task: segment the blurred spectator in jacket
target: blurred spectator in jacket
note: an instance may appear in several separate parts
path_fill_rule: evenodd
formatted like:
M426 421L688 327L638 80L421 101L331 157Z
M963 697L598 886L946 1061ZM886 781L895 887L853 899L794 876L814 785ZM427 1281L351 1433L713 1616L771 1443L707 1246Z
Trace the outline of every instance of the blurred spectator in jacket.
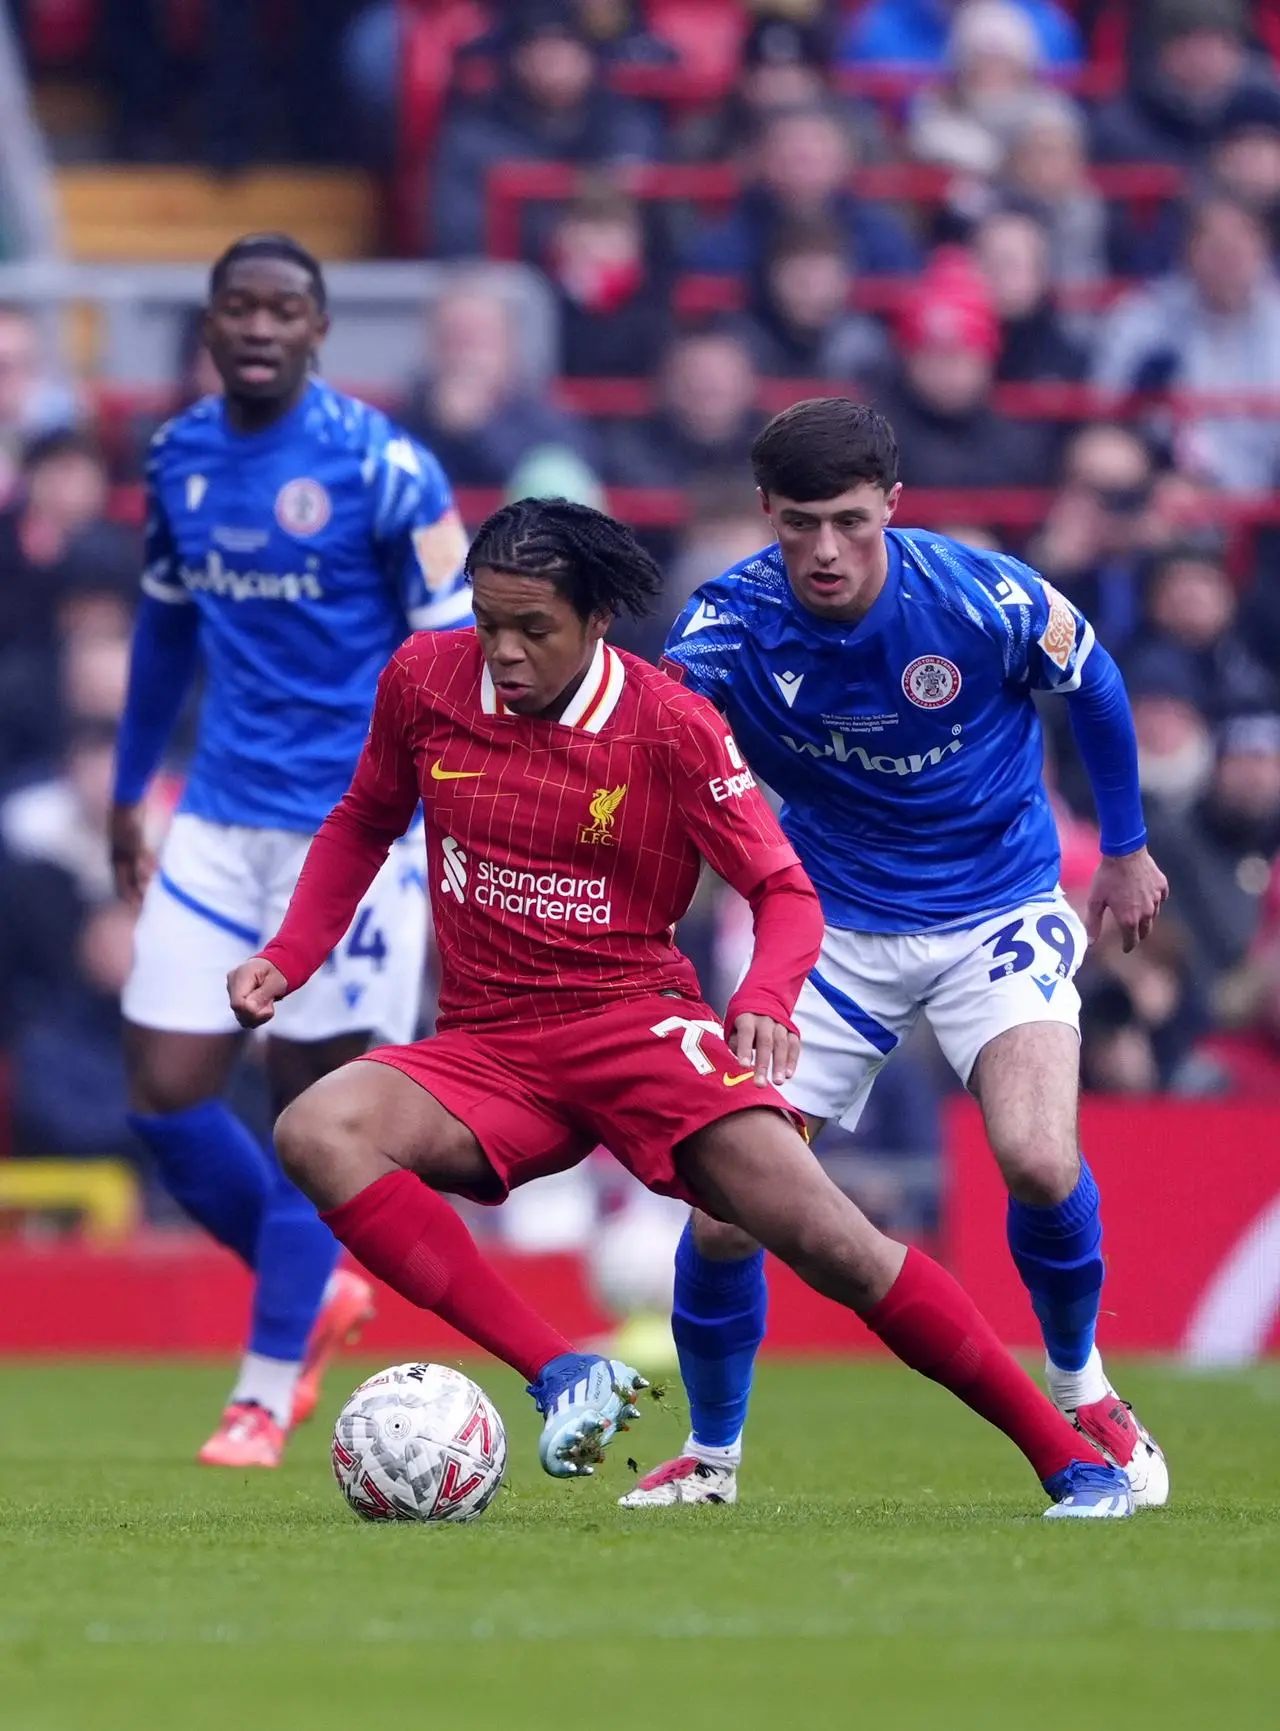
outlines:
M1248 10L1241 0L1158 0L1150 9L1149 53L1136 68L1130 90L1101 107L1094 125L1094 157L1103 162L1168 162L1192 168L1202 159L1234 97L1245 89L1275 83L1265 63L1251 59L1247 44Z
M109 858L108 829L114 758L114 722L100 719L81 721L72 729L60 769L50 777L18 788L0 803L0 848L9 860L58 869L68 877L80 902L101 903L114 895Z
M682 487L699 476L740 473L748 458L750 444L763 419L755 405L757 381L749 352L740 338L728 329L686 333L675 339L665 357L659 380L657 412L643 421L618 423L613 430L607 478L615 485L650 487Z
M609 64L632 66L668 66L678 63L679 57L674 47L648 27L642 6L635 0L574 0L574 11L582 28Z
M1045 485L1052 452L1044 431L1017 425L992 407L991 395L1000 343L999 324L988 293L976 270L934 265L905 305L896 330L902 363L898 377L879 394L877 401L894 426L901 455L901 476L909 486L952 488Z
M844 64L868 64L938 70L945 64L948 43L956 12L962 9L959 0L872 0L851 17L840 45L839 57ZM1066 67L1080 63L1082 46L1076 26L1066 10L1054 0L1017 0L1018 7L1034 27L1041 55L1047 64Z
M830 108L816 107L779 112L764 120L747 162L747 183L729 217L698 234L686 248L685 263L692 270L729 274L757 275L779 231L798 220L823 219L839 227L852 268L864 274L905 273L917 268L920 250L895 215L876 202L859 198L848 186L856 161L851 131L840 113Z
M576 421L551 407L521 375L510 306L480 275L454 283L428 310L426 367L396 410L397 421L432 450L455 485L463 487L504 486L518 463L534 449L563 446L585 456L585 439Z
M1274 710L1280 705L1280 687L1237 626L1237 594L1220 560L1194 544L1170 549L1152 564L1146 582L1146 641L1171 644L1192 659L1210 697L1212 715L1225 718L1251 712Z
M77 407L72 392L57 380L45 363L37 323L24 308L0 304L0 507L6 502L17 483L23 450L30 441L50 432L72 428L77 421Z
M117 630L124 604L133 600L140 570L140 543L137 534L104 520L108 490L105 470L95 445L83 434L61 430L36 439L26 451L18 500L0 516L0 777L21 773L31 765L46 763L58 747L63 710L58 701L59 669L80 661L80 645L62 637L70 609L94 595L107 594Z
M1234 200L1213 195L1197 208L1188 234L1184 266L1178 274L1124 298L1109 314L1100 330L1094 368L1095 383L1120 392L1166 390L1280 392L1280 288L1271 272L1266 232L1254 213ZM1274 484L1280 459L1280 422L1272 416L1218 416L1183 425L1179 435L1179 465L1226 489L1236 491L1266 490Z
M1141 645L1122 661L1132 708L1138 751L1139 779L1149 826L1158 819L1171 819L1191 809L1207 789L1213 774L1215 758L1214 735L1206 716L1210 695L1194 658L1174 646L1158 643ZM1151 848L1164 865L1159 847Z
M1211 978L1243 961L1252 941L1280 839L1280 715L1257 715L1228 721L1219 734L1217 754L1207 789L1196 803L1180 811L1156 808L1148 814L1150 846L1170 881L1170 902L1190 931L1197 963L1204 977Z
M679 126L676 138L676 153L684 159L722 162L750 147L767 118L777 113L822 106L831 101L827 31L818 23L769 11L754 19L743 41L737 78L727 98L711 112L696 114ZM844 101L839 106L854 134L859 160L875 160L887 155L887 138L877 110L867 101Z
M569 4L551 0L527 0L516 19L503 29L506 49L500 68L498 88L490 95L468 100L446 121L436 154L430 215L431 252L442 257L470 257L484 252L487 176L493 165L506 160L565 162L595 167L656 156L659 139L658 125L645 106L610 92L602 81L599 51Z
M74 940L75 965L51 999L22 1019L12 1048L14 1141L19 1154L79 1157L136 1156L137 1147L127 1123L129 1103L122 1053L122 1021L119 999L131 965L134 912L120 903L107 903L86 912Z
M1055 283L1092 281L1109 275L1109 218L1105 203L1093 186L1090 176L1085 122L1078 106L1063 93L1042 89L1026 106L1009 128L1009 147L1000 184L1003 198L1032 209L1044 223L1050 239L1050 273Z
M1000 325L1000 346L996 380L1021 382L1082 380L1087 368L1087 353L1070 333L1054 305L1050 267L1050 241L1043 223L1033 214L1013 208L993 211L979 226L973 238L973 251L985 278Z
M888 368L889 350L884 328L873 318L848 310L852 276L841 231L821 218L781 231L766 259L762 278L754 287L750 312L738 326L760 373L767 377L864 381L878 378Z
M105 904L113 897L107 837L114 755L114 723L81 722L72 729L61 760L46 777L15 789L0 804L0 1045L7 1044L30 1018L61 1000L74 983L76 935L85 909Z
M1165 1091L1186 1095L1216 1091L1216 1076L1197 1058L1194 1048L1209 1026L1210 1010L1205 984L1198 972L1194 947L1185 923L1167 909L1162 912L1147 941L1126 956L1115 923L1106 922L1100 939L1092 946L1076 982L1081 995L1082 1083L1088 1092L1141 1094Z
M1254 212L1265 229L1273 266L1280 261L1280 89L1255 84L1244 87L1229 101L1209 151L1203 191L1223 193ZM1165 204L1143 222L1128 225L1118 233L1115 257L1117 271L1123 275L1152 276L1174 269L1185 248L1189 215L1194 206L1183 201Z
M656 370L670 322L646 255L644 225L635 202L605 185L580 197L557 220L546 266L559 301L562 369L570 377L646 377Z
M907 149L915 159L985 179L994 178L1004 161L1011 134L1037 93L1041 54L1036 30L1028 15L1010 0L971 0L956 11L948 40L947 59L949 74L946 84L925 90L912 105L906 132Z
M1031 563L1072 599L1089 618L1100 640L1114 654L1122 653L1140 626L1144 575L1150 557L1190 531L1165 497L1172 477L1158 476L1151 447L1133 426L1101 423L1083 429L1071 440L1064 454L1061 487L1027 553Z

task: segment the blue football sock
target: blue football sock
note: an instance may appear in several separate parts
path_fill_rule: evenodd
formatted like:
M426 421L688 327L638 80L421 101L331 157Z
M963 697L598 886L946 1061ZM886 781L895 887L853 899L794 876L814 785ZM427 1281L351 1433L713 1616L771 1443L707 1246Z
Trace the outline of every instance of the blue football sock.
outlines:
M258 1277L252 1311L250 1351L261 1356L295 1363L302 1361L308 1338L321 1306L325 1288L340 1255L339 1246L309 1201L287 1178L271 1158L272 1186L258 1239L256 1264Z
M159 1115L129 1114L129 1125L152 1153L162 1179L175 1199L205 1230L240 1257L252 1270L256 1265L258 1241L273 1183L270 1160L249 1130L220 1099L208 1099L177 1113Z
M1006 1230L1010 1249L1040 1325L1050 1362L1063 1371L1079 1371L1085 1366L1093 1347L1104 1274L1098 1188L1088 1165L1082 1158L1080 1176L1071 1194L1053 1206L1034 1206L1009 1198Z
M745 1425L755 1359L765 1331L767 1300L763 1250L743 1260L713 1261L702 1256L695 1245L691 1220L686 1226L676 1253L672 1328L678 1351L680 1368L690 1405L692 1434L696 1442L710 1448L728 1448L737 1441Z

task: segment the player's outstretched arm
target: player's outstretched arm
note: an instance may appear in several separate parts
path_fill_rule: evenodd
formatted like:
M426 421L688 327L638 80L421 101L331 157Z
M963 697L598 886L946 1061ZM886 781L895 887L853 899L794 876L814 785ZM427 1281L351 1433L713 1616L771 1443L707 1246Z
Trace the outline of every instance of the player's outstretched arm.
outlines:
M1092 789L1099 820L1103 856L1090 891L1086 924L1090 943L1097 940L1108 909L1121 931L1124 951L1128 952L1148 936L1168 893L1168 881L1148 852L1138 773L1137 743L1127 693L1117 666L1102 646L1095 644L1082 669L1077 689L1067 694L1071 724Z
M195 671L198 655L198 614L195 606L183 599L164 601L144 592L136 615L126 700L117 738L113 803L109 826L109 845L117 892L127 903L140 900L156 864L145 842L142 802L171 735Z
M380 678L369 734L347 793L326 819L312 841L278 934L263 949L262 957L274 965L288 982L287 990L297 990L309 980L344 936L362 899L383 864L393 842L405 833L417 808L421 793L401 714L401 681L405 674L395 656Z
M737 1058L752 1065L757 1083L785 1081L795 1070L800 1039L790 1019L803 982L818 957L824 923L818 897L746 766L725 720L705 698L687 695L684 725L672 759L677 812L686 833L711 867L752 905L755 941L751 963L725 1014L726 1034Z
M818 958L824 924L820 903L802 867L797 864L776 871L756 884L747 895L753 914L754 938L752 961L725 1014L727 1040L740 1061L753 1066L756 1085L785 1082L796 1072L801 1040L791 1018L802 984Z

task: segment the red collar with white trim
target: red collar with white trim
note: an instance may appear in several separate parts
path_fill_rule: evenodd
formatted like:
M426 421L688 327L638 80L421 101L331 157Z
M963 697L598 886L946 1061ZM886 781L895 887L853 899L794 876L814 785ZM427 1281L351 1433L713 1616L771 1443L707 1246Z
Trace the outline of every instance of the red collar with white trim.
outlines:
M617 708L625 683L625 671L621 656L601 640L581 684L563 713L557 720L558 725L577 728L591 734L598 734ZM497 694L487 664L482 671L480 694L482 714L493 716L512 716L516 713L507 708Z

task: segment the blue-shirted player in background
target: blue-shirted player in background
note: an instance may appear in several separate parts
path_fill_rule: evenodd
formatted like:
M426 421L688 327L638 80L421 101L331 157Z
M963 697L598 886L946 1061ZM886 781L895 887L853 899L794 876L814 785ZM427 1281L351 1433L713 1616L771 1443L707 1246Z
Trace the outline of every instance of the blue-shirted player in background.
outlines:
M799 1068L783 1092L807 1114L812 1135L828 1119L855 1124L878 1071L923 1013L957 1074L976 1096L1008 1191L1008 1243L1045 1338L1049 1390L1057 1405L1130 1478L1136 1504L1164 1503L1169 1479L1161 1451L1108 1383L1094 1340L1103 1276L1098 1190L1077 1141L1079 999L1073 981L1089 940L1058 886L1059 846L1044 786L1041 731L1032 692L1063 693L1096 800L1104 855L1089 898L1090 938L1109 908L1129 948L1148 933L1168 888L1146 849L1133 727L1121 677L1084 617L1026 565L924 532L888 528L900 495L895 438L886 420L869 408L836 397L799 403L770 422L753 446L754 475L778 542L697 591L671 632L665 666L723 708L749 766L783 798L782 824L825 905L826 940L794 1013L802 1038ZM765 1331L763 1253L737 1230L695 1214L678 1249L673 1324L694 1427L684 1454L639 1481L623 1506L733 1501L755 1354Z
M257 1274L249 1350L220 1425L199 1456L208 1465L275 1466L290 1426L311 1412L326 1357L368 1317L371 1288L359 1275L336 1270L338 1247L311 1207L220 1097L241 1041L224 985L228 971L281 922L313 833L347 786L365 738L379 671L409 630L470 624L469 592L461 575L466 540L439 464L375 410L320 383L313 369L327 326L325 283L315 259L286 235L244 237L213 266L204 337L226 393L200 402L158 432L149 457L146 561L117 766L111 845L120 893L143 901L123 1004L134 1126L176 1200ZM426 917L421 833L398 844L323 971L281 1009L268 1044L268 1075L277 1112L321 1075L380 1041L406 1042L416 1033ZM157 865L146 850L141 803L198 667L204 672L198 743L183 796Z

